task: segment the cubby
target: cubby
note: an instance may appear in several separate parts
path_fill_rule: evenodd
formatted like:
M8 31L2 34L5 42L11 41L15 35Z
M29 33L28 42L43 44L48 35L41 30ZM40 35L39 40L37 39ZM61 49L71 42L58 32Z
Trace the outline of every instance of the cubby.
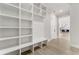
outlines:
M17 18L15 18L4 16L1 15L0 18L0 23L1 21L0 26L0 28L19 28L19 19Z
M33 22L29 21L22 20L21 23L21 27L24 28L32 28L32 23Z
M34 10L32 11L36 14L40 15L40 8L38 8L34 6L33 8Z
M17 46L19 46L19 38L15 38L15 39L8 40L0 41L0 50L12 47Z
M32 4L30 3L23 3L22 5L21 3L21 8L22 8L31 12L32 12Z
M12 7L8 5L5 3L0 3L0 14L12 16L19 17L19 9L18 9L14 7Z
M39 8L40 8L40 5L42 4L38 3L34 3L34 7L35 6Z

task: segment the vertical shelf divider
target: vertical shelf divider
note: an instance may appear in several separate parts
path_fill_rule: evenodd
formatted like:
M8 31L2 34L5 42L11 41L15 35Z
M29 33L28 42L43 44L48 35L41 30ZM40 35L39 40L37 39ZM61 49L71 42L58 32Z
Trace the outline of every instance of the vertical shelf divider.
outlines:
M33 12L34 14L33 9L33 2L32 4L32 45L33 43L32 48L32 53L34 56L34 47L33 36Z
M19 3L19 55L21 55L21 3Z

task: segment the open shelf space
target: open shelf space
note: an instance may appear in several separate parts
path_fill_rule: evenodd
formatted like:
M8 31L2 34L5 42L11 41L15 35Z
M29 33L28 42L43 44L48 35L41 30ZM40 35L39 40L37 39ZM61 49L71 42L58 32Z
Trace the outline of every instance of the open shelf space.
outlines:
M8 17L6 16L7 17L1 16L0 17L0 27L7 28L18 28L19 26L19 19L15 18Z
M28 13L28 12L21 11L21 18L24 19L32 19L32 13Z
M0 50L0 55L6 54L17 50L22 48L27 47L32 45L32 42L30 42L28 43L23 44L20 46L16 46L4 49Z
M19 29L15 28L17 29L13 28L0 28L0 38L10 37L14 37L19 36Z
M34 10L32 11L36 14L40 15L40 9L34 6L33 8Z
M6 14L7 15L19 17L19 9L16 9L7 5L3 3L0 3L0 14Z
M27 36L29 37L22 37L21 40L21 44L23 44L27 43L32 42L32 36Z
M20 38L16 38L14 39L8 40L0 41L0 50L12 47L19 45L19 40L18 39Z
M38 8L40 8L40 3L34 3L34 6Z
M5 4L16 9L20 9L20 11L29 12L27 13L32 13L32 11L30 11L25 8L24 9L24 4L25 4L27 3L21 4L20 8L18 4L19 3L7 3ZM30 3L30 5L31 5L31 4Z
M19 19L19 17L15 16L8 15L6 14L1 14L0 12L0 16L4 17L13 18ZM22 20L31 21L33 20L31 19L25 18L21 18Z
M33 15L34 22L35 21L37 21L42 22L44 18L44 17L37 15Z
M43 11L42 9L42 16L46 16L46 11Z
M41 5L41 9L45 11L46 11L46 7L43 5Z
M22 8L31 12L32 12L32 5L28 3L22 3L21 5L21 9Z
M32 34L32 29L30 29L22 28L21 31L21 35L27 35Z
M28 21L26 21L22 20L21 23L21 28L32 28L32 22Z

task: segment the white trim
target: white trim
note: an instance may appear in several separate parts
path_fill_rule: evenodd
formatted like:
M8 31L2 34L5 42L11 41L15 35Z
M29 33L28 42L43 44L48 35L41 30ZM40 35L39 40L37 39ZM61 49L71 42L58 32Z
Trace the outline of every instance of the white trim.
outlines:
M79 45L73 45L72 43L71 47L79 48Z

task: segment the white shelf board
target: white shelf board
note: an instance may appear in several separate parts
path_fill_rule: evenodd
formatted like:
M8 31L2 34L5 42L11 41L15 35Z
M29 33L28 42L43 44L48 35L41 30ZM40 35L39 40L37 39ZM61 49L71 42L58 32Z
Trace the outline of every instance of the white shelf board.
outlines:
M5 26L0 26L0 28L15 28L19 29L19 27L15 27Z
M7 5L18 9L20 8L16 6L8 3L5 3Z
M28 21L32 21L32 19L25 18L21 18L21 22L23 20Z
M19 7L16 6L8 3L5 3L8 5L12 7L14 7L18 9L19 9ZM32 11L27 10L23 8L20 8L23 12L24 11L27 12L32 13Z
M15 46L13 47L12 47L0 50L0 55L3 55L11 52L16 50L20 49L19 46Z
M32 27L21 27L21 28L32 29Z
M19 15L18 17L5 14L0 14L0 16L8 17L15 18L19 19ZM33 20L31 19L25 18L21 18L22 20L31 21Z
M40 14L34 13L33 12L34 15L43 17L44 18L46 17Z
M14 38L19 38L19 36L14 36L16 37L12 37L0 38L0 41L7 40L16 39Z
M23 45L19 46L20 45L12 47L0 50L0 55L3 55L11 52L22 48L27 47L32 45L32 42L28 42L30 43L22 44Z
M33 7L38 8L36 9L41 9L41 6L40 8L34 5Z
M23 44L19 47L22 48L23 48L33 45L33 42L30 42L28 43Z
M5 14L0 14L0 16L11 17L11 18L15 18L19 19L19 15L18 17Z
M21 37L28 37L33 35L31 34L27 35L21 35Z
M4 28L15 28L19 29L19 27L13 27L5 26L7 27L2 26L4 27L0 27L1 29ZM22 27L20 28L32 29L32 27Z
M14 38L19 38L19 36L14 36L16 37L12 37L0 38L0 41L7 40L16 39ZM21 37L28 37L33 35L31 34L27 35L21 35Z
M40 6L40 8L34 5L33 7L37 7L35 8L42 10L46 12L46 10L42 9L42 6Z

